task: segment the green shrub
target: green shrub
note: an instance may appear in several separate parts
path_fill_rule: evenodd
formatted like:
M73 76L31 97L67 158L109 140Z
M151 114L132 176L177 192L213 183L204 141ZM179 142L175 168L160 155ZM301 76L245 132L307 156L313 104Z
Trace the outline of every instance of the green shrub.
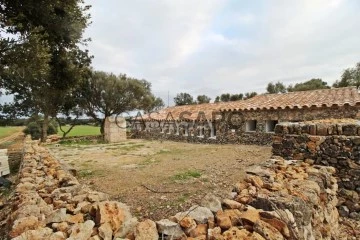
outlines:
M27 126L23 131L25 134L29 134L33 140L36 140L41 138L42 127L42 123L40 122L29 122ZM57 133L57 123L54 121L50 121L49 124L47 132L48 135L55 134Z

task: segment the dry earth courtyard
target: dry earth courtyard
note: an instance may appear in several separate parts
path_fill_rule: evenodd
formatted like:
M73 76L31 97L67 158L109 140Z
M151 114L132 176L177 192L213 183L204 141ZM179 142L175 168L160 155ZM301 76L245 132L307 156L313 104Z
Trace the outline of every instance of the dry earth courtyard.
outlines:
M107 193L113 198L131 206L132 213L142 218L160 219L164 216L169 216L186 209L195 204L200 203L202 198L209 192L220 197L228 197L234 184L243 178L245 167L260 163L271 156L271 147L240 145L211 145L169 142L137 140L129 140L124 142L113 144L69 144L51 145L50 149L54 156L62 162L66 167L76 169L79 180L84 183L93 185L94 189Z

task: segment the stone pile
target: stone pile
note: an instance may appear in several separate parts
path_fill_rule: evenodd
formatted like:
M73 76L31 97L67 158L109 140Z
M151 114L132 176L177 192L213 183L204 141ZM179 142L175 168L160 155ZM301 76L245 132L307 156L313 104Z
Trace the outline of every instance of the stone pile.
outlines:
M273 139L273 154L288 159L302 160L319 165L332 166L336 169L335 175L338 179L339 189L338 193L339 203L339 211L342 216L360 220L360 135L360 125L353 123L336 123L322 122L318 123L282 123L277 125L275 129L276 134Z
M114 201L109 201L106 194L94 191L81 184L70 174L63 169L59 162L50 155L47 150L33 141L26 141L25 146L25 153L20 173L20 181L16 188L13 203L13 210L9 219L10 237L15 240L26 240L41 239L60 240L64 239L77 240L127 239L146 240L169 239L223 240L238 239L260 240L303 239L336 239L338 226L338 213L336 208L337 200L336 196L337 186L336 179L331 176L335 169L331 167L310 166L306 163L298 163L281 159L267 161L263 166L258 166L248 170L244 180L236 184L230 198L221 200L210 194L204 197L200 205L194 206L189 210L156 222L149 220L139 222L130 213L129 209L125 204Z

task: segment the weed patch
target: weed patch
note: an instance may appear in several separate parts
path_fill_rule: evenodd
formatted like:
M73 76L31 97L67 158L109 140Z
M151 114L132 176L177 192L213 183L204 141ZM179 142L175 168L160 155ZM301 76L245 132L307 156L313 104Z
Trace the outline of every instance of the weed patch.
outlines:
M140 163L140 165L149 165L154 163L158 163L162 161L161 160L152 158L148 158L150 159L147 159Z
M197 178L201 177L202 173L197 170L187 170L187 171L180 173L177 174L171 177L173 181L174 179L176 181L187 180L193 178Z
M81 171L77 171L79 172L77 173L80 178L86 178L92 176L94 173L94 171L88 170L79 170Z

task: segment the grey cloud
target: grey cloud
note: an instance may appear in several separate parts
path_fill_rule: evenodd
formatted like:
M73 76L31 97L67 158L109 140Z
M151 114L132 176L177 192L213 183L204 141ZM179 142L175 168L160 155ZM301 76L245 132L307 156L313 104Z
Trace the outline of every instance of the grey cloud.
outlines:
M360 33L356 30L360 28L360 3L355 0L342 1L308 0L295 2L285 1L266 1L262 11L248 13L232 11L227 14L222 11L229 1L158 1L152 0L120 1L116 0L100 1L91 0L93 24L86 33L93 39L89 49L95 56L94 65L96 69L117 73L121 72L151 81L155 92L167 102L167 95L170 90L171 100L176 93L185 91L194 95L205 94L209 95L214 99L216 95L226 92L237 93L251 91L263 92L269 81L282 81L288 84L306 80L315 77L320 77L331 83L339 77L343 69L354 65L360 58ZM241 37L227 36L226 32L218 32L214 25L226 28L226 30L241 33L243 25L257 30L253 35L237 34ZM232 19L239 21L231 24ZM213 21L225 21L219 23Z

